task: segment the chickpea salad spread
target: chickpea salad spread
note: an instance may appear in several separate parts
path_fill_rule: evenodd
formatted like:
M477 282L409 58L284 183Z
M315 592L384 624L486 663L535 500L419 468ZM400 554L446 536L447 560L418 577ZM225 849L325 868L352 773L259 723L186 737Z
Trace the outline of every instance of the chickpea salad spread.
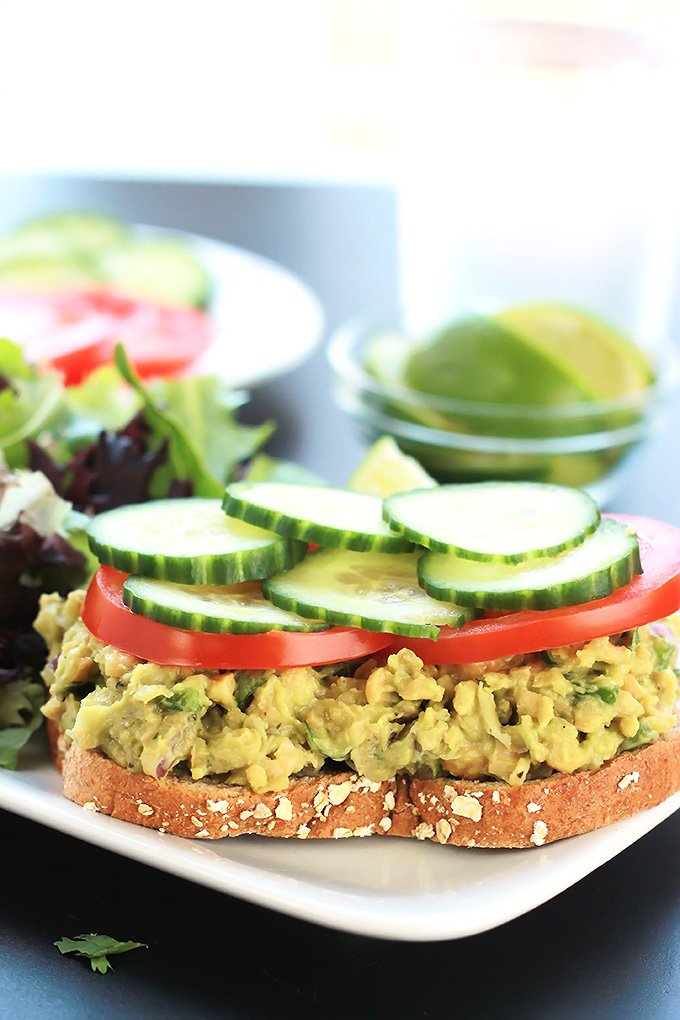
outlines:
M425 665L410 648L355 663L273 670L201 671L146 662L95 639L80 619L84 591L62 598L44 595L36 627L48 644L50 661L43 674L50 693L43 713L83 749L100 749L118 765L159 778L174 770L187 771L194 780L219 774L228 783L247 786L256 792L286 789L293 776L314 773L329 763L341 762L375 782L401 773L499 779L512 785L554 774L597 769L619 752L651 744L676 725L678 617L616 635L542 652L504 657L494 661L453 665Z

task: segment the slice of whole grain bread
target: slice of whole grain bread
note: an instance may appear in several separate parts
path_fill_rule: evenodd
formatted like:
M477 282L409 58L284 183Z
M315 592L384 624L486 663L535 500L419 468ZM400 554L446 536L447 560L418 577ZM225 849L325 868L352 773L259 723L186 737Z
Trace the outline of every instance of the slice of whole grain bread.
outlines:
M257 794L247 788L225 784L213 779L193 780L168 776L159 780L142 773L125 770L99 752L83 750L74 744L67 748L53 721L47 725L53 755L62 772L64 796L86 808L179 836L205 838L251 834L305 838L335 838L381 834L415 837L452 845L493 848L537 846L604 826L656 805L680 789L680 730L638 751L621 753L600 770L529 781L515 788L498 781L475 781L447 778L425 780L400 776L377 784L350 771L294 779L285 791Z

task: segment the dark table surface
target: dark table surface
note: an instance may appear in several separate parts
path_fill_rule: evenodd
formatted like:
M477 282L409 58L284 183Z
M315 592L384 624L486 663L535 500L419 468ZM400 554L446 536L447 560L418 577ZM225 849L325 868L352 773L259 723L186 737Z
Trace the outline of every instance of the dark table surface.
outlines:
M499 929L463 940L429 944L384 941L328 930L244 903L94 847L7 812L0 812L0 1018L257 1018L382 1015L540 1020L680 1017L680 875L676 855L680 815L676 815L605 866L552 901ZM62 204L104 207L135 220L195 230L261 251L296 270L316 288L326 307L330 327L361 309L394 304L396 293L394 202L390 192L377 189L192 187L51 180L37 205ZM273 415L281 425L270 452L296 459L340 484L360 458L362 446L329 397L330 378L321 349L306 365L257 390L245 416L253 422ZM634 465L612 509L656 516L680 525L680 486L668 436L656 439ZM51 942L89 930L147 942L150 948L114 959L115 972L99 976L78 960L61 957Z

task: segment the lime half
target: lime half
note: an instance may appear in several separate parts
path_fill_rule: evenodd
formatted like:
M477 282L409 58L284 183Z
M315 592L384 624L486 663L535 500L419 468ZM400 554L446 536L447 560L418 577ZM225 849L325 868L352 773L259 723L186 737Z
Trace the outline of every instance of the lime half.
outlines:
M598 400L620 397L645 389L653 380L652 366L643 351L626 336L591 314L572 307L546 303L519 306L494 315L494 321L511 331L550 363L552 368L571 378L585 399Z
M485 403L535 405L572 402L583 399L583 392L574 373L537 345L527 341L520 333L491 318L474 316L452 323L436 334L427 344L414 350L406 365L406 381L413 389L438 396Z
M653 380L652 368L645 355L627 338L590 314L574 308L553 304L532 304L509 309L490 317L474 316L453 323L436 334L430 342L414 350L408 359L405 370L407 384L419 391L445 397L491 403L521 405L551 405L620 397L643 390Z

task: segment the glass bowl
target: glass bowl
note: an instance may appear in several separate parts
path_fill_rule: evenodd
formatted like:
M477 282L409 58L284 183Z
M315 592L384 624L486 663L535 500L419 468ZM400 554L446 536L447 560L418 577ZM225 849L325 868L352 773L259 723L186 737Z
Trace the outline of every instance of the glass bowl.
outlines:
M405 350L409 341L402 328L402 314L396 311L380 315L362 316L340 327L331 338L327 352L334 374L335 400L353 419L368 443L386 434L392 435L404 452L415 457L440 483L497 479L542 481L584 488L601 504L607 502L617 489L631 454L656 430L662 428L672 396L677 392L680 375L679 357L672 346L651 352L657 380L641 392L610 400L546 405L515 405L487 403L435 396L409 389L386 371L380 379L365 368L368 345L380 334L393 338L393 350L400 336Z

